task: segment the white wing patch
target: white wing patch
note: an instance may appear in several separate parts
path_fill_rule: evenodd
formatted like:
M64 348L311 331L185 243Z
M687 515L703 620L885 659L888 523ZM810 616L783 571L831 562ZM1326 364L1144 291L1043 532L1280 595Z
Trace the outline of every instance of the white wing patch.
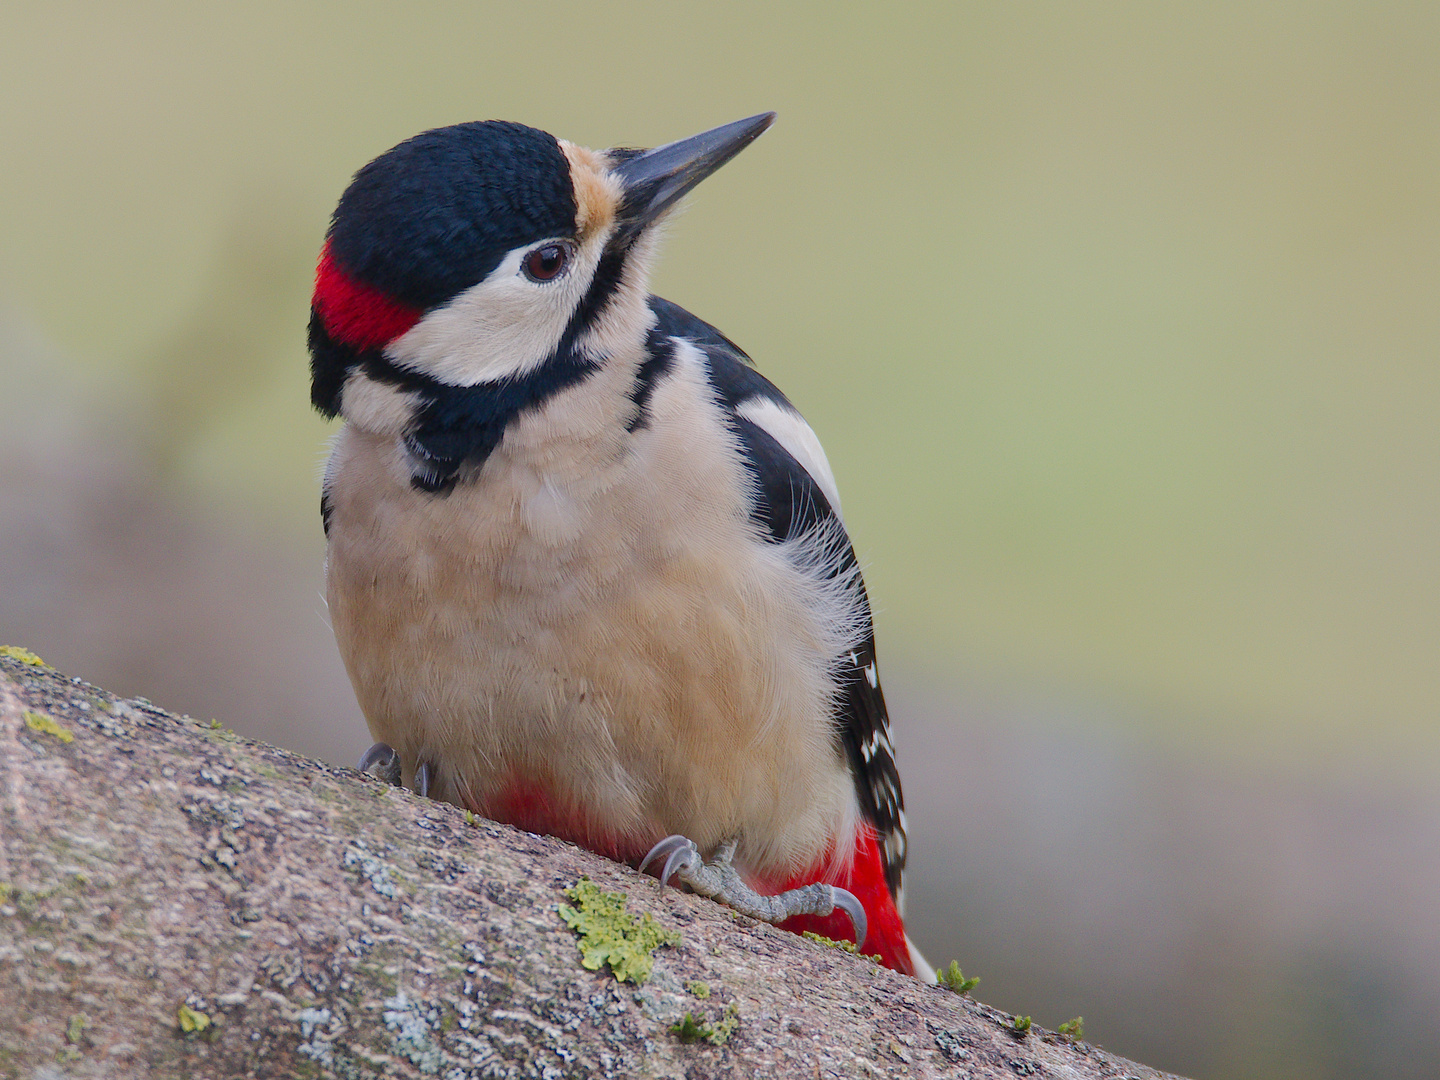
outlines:
M803 467L824 493L837 517L843 521L837 485L823 449L816 435L799 413L769 398L757 395L742 402L736 408L737 415L754 423L773 438Z

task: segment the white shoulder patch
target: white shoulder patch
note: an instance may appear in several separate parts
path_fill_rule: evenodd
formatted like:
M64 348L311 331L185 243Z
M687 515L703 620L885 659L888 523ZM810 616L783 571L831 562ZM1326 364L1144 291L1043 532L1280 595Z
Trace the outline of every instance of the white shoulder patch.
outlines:
M757 395L740 403L736 409L738 415L754 423L778 442L806 471L822 490L836 515L843 520L838 489L826 456L817 436L799 413L769 398Z

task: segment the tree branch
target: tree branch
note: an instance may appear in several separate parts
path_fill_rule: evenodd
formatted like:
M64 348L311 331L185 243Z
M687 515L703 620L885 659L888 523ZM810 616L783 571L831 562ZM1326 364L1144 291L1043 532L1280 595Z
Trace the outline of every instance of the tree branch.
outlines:
M125 701L40 665L0 659L0 1075L211 1077L799 1076L1150 1077L1162 1075L1038 1027L1018 1036L1005 1013L744 918L702 898L657 889L652 879L559 841L522 832L227 732L217 724L176 717L141 700ZM626 892L632 913L650 913L679 943L657 947L650 980L639 987L582 967L577 937L557 911L583 875L604 890Z

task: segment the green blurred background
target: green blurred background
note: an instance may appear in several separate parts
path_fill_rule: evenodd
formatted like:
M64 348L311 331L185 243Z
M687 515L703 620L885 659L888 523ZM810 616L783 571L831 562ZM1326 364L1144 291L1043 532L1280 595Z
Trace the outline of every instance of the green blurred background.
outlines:
M722 328L801 406L827 446L871 588L915 829L911 920L928 951L986 977L977 995L1052 1026L1080 1011L1097 1042L1156 1064L1208 1078L1440 1075L1440 40L1435 4L923 6L327 4L0 4L0 446L11 463L0 480L0 635L75 674L341 761L367 741L322 620L317 474L330 428L309 410L304 335L310 278L329 210L355 168L417 130L469 119L514 118L588 145L654 145L769 108L780 113L774 130L700 189L674 224L653 288Z

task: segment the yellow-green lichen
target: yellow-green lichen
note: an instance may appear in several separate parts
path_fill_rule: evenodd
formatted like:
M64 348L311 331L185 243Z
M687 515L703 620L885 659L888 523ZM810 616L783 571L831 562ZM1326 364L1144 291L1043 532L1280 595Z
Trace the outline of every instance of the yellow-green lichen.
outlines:
M227 728L217 719L212 718L207 725L201 725L203 733L215 739L225 742L232 742L238 740L238 735L232 730Z
M68 1023L66 1033L66 1041L71 1044L78 1044L81 1040L85 1027L89 1025L89 1017L83 1013L71 1014Z
M693 1013L687 1012L682 1019L673 1025L670 1030L683 1043L689 1044L704 1040L715 1046L724 1045L739 1025L738 1007L732 1002L726 1009L722 1019L714 1021L704 1021L696 1017Z
M880 954L866 954L860 953L855 943L842 940L838 940L810 931L801 931L801 937L823 946L862 956L878 964L882 961Z
M704 1000L710 998L710 989L707 983L697 980L686 983L686 990L696 998Z
M826 947L839 949L855 955L858 951L856 945L851 942L833 939L812 931L802 931L802 936L806 939Z
M24 711L23 717L26 724L31 730L57 738L63 743L71 743L75 737L72 732L47 715L30 711Z
M34 666L47 667L49 666L35 653L23 647L6 645L0 647L0 658L7 658Z
M659 946L679 944L681 938L678 932L665 930L647 913L640 919L625 910L626 896L623 892L609 893L603 891L587 878L582 877L576 885L565 890L565 895L575 902L575 907L559 905L558 912L567 925L578 933L583 968L596 971L608 962L616 979L641 984L647 980L653 967L653 953Z
M941 969L937 971L937 981L941 985L960 995L967 995L980 981L979 977L966 978L957 961L952 960L948 969Z
M182 1033L189 1034L203 1032L211 1026L212 1020L207 1014L193 1009L183 1002L178 1008L176 1013L178 1025Z

